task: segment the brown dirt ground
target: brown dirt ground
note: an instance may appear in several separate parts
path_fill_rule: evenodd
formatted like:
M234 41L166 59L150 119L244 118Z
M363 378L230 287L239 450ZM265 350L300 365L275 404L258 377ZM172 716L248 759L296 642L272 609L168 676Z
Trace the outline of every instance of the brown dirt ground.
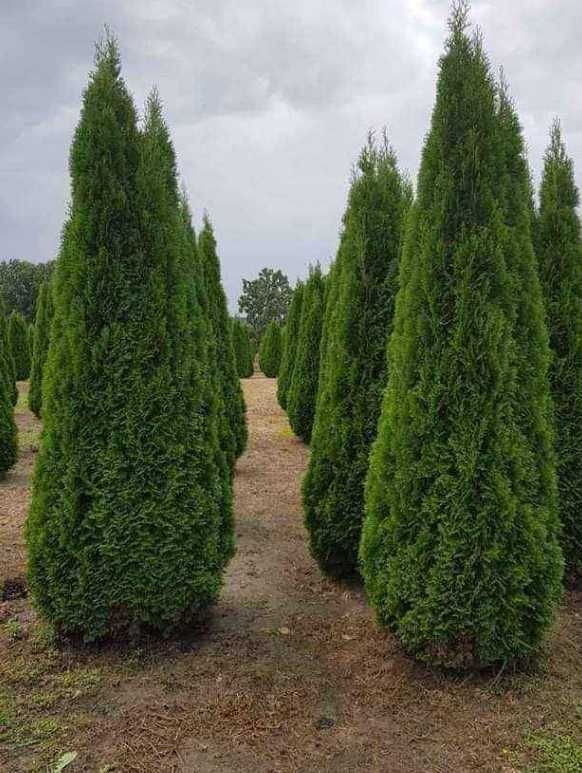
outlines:
M26 598L9 598L0 608L0 704L0 771L51 770L64 751L78 754L66 771L191 771L197 773L236 773L381 771L399 773L529 770L539 759L528 738L565 737L582 742L582 592L568 593L544 663L532 673L455 676L430 671L403 655L393 635L377 630L360 588L337 586L323 579L307 551L301 516L300 483L309 452L290 432L285 416L275 402L275 382L258 375L243 382L248 409L250 447L237 466L236 501L238 552L228 571L220 604L203 626L169 642L149 638L138 645L81 648L55 643L48 628L37 620ZM21 436L21 460L0 486L0 584L12 597L25 571L22 532L39 423L19 403L17 415Z

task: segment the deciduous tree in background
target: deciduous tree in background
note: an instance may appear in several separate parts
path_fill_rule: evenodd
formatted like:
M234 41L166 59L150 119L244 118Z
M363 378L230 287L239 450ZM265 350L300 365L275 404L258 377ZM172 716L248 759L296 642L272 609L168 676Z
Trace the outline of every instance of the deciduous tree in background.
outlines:
M562 528L562 542L568 575L582 575L582 248L578 214L579 196L575 182L573 164L566 152L559 125L556 121L551 129L549 146L546 152L540 192L540 206L537 219L536 240L553 356L550 371L550 380L555 407L557 460Z
M361 550L367 593L381 623L394 630L408 650L426 660L460 667L503 663L533 654L539 647L552 622L560 592L562 561L557 538L556 481L551 439L547 336L543 323L542 300L530 235L530 192L519 127L503 95L496 89L479 38L468 35L465 3L455 7L446 51L440 62L436 102L419 173L418 196L409 225L400 274L400 287L389 353L390 377L367 480L367 508Z
M285 321L292 295L292 291L287 277L279 270L264 268L259 274L258 278L254 280L243 279L243 292L239 299L239 311L245 315L247 323L254 329L257 338L261 339L269 323L275 321L282 325Z

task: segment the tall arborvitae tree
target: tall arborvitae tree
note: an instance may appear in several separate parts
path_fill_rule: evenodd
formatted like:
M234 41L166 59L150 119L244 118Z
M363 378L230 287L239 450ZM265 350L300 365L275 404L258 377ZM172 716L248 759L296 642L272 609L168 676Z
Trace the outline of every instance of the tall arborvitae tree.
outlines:
M216 431L204 397L209 362L203 357L205 326L195 292L194 275L182 245L174 162L168 153L169 143L155 100L149 104L143 137L138 131L134 105L121 77L117 44L109 38L98 49L95 69L87 89L71 152L72 207L53 283L54 317L43 391L44 428L35 474L32 503L28 519L29 581L37 607L57 628L91 640L112 633L152 626L166 633L215 601L220 588L223 563L220 542L220 478L215 462Z
M232 445L229 452L229 446L224 437L230 438L230 428L227 421L221 382L221 370L218 360L218 345L213 332L212 316L206 278L198 251L197 241L186 191L182 189L179 206L184 254L191 270L194 274L197 306L202 312L202 322L204 329L204 337L196 339L195 358L208 362L204 383L204 411L211 419L207 424L207 430L215 435L212 439L214 462L219 475L219 498L221 515L219 532L221 557L224 566L235 553L235 542L233 508L232 471Z
M28 398L29 409L39 417L42 410L42 381L45 363L48 353L53 307L51 290L49 282L45 281L41 286L38 297L34 332L32 360Z
M281 407L286 411L287 403L287 397L291 381L296 357L304 289L304 284L299 281L294 290L289 309L286 325L286 332L285 343L282 353L278 376L277 395L278 401Z
M247 325L238 318L232 319L232 327L233 341L238 374L240 378L250 378L254 371L252 346L249 329Z
M15 365L15 370L16 380L25 380L29 378L31 360L29 347L28 326L27 322L21 314L17 312L12 312L9 319L8 330L9 341L13 360Z
M568 157L562 137L559 123L555 121L550 133L550 143L545 155L536 232L537 251L540 267L553 356L550 371L550 380L555 407L557 460L562 528L562 542L568 576L582 575L582 247L578 214L579 196L575 182L572 160Z
M236 366L231 326L230 327L226 296L221 282L220 265L217 253L215 236L209 218L205 215L203 221L203 227L198 238L198 253L206 283L209 304L211 328L216 344L216 353L219 377L224 405L226 425L221 439L232 467L245 448L247 440L246 409Z
M310 441L318 389L320 356L320 344L324 313L324 297L325 285L320 266L311 269L304 291L299 335L293 372L287 396L287 410L290 424L295 434L307 443Z
M16 385L16 374L15 365L11 349L8 331L8 320L6 316L6 309L2 292L0 292L0 374L5 382L8 393L11 399L12 404L15 405L18 399L18 391Z
M536 652L552 622L560 589L562 567L556 527L556 483L549 416L548 351L530 232L529 186L518 126L509 124L499 107L500 100L478 38L467 35L465 3L454 10L447 50L440 63L436 103L419 173L418 197L410 219L401 267L400 286L389 352L390 377L368 474L366 512L361 548L365 585L380 622L394 630L409 651L429 661L458 666L504 663Z
M15 463L17 456L17 430L14 418L13 399L14 380L12 373L12 367L8 345L7 336L0 334L0 475L4 474Z
M276 378L278 374L281 360L282 350L282 340L281 327L275 320L271 320L262 336L259 351L259 366L266 377L271 378Z
M375 438L382 397L386 383L386 343L392 320L396 290L402 227L409 201L409 187L400 175L395 157L385 140L380 146L370 137L367 145L362 151L351 187L344 222L341 262L342 280L337 289L338 296L326 336L325 368L320 368L319 392L312 437L310 461L303 488L305 522L309 533L311 550L324 572L340 578L354 576L358 571L358 552L364 509L364 487L370 447Z

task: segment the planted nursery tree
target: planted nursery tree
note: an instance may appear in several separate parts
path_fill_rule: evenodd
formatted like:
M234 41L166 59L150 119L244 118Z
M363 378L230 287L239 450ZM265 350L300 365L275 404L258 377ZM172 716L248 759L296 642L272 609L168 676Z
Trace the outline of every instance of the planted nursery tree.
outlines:
M31 357L30 356L28 326L27 322L20 313L13 311L9 318L8 331L9 340L12 356L15 366L15 372L16 380L24 380L28 379L30 372Z
M537 252L544 291L552 354L550 380L555 409L557 461L560 512L562 525L562 541L567 573L573 578L582 575L582 248L577 210L579 202L572 161L567 155L559 124L555 122L551 129L549 146L546 152L539 199L540 203L536 230Z
M4 301L2 293L0 291L0 373L6 384L7 390L13 405L17 404L18 396L18 391L16 385L16 373L14 360L12 354L8 330L8 323Z
M354 576L358 571L358 551L364 511L364 486L370 448L375 436L386 379L386 343L392 320L397 281L401 235L410 196L409 187L400 175L395 157L385 139L379 146L370 135L367 146L362 151L350 190L341 243L341 276L333 313L329 318L324 366L320 368L319 392L312 436L309 465L303 488L305 520L309 535L311 551L324 572L339 578Z
M29 409L39 417L42 409L42 380L49 346L50 334L50 327L52 319L53 309L51 290L49 282L44 282L39 291L33 341L32 360L28 398Z
M281 328L279 324L273 320L268 325L261 340L259 352L259 365L264 375L270 378L276 378L278 374L281 359L282 347Z
M36 467L31 507L28 518L29 582L38 610L60 630L80 635L86 640L152 627L167 633L215 601L219 592L224 559L221 547L220 478L216 464L217 430L206 400L209 364L205 357L206 324L197 299L192 261L185 251L176 184L175 162L156 98L149 101L143 136L138 132L135 107L122 79L117 44L109 37L98 49L95 68L84 95L82 113L71 150L72 206L53 283L54 317L43 392L44 429Z
M221 436L223 447L232 466L245 449L247 440L246 410L236 365L231 326L229 320L226 297L221 283L220 266L216 248L216 241L210 220L205 214L202 229L198 238L198 254L205 280L208 297L211 328L211 332L215 341L219 383L223 401L225 426Z
M14 382L8 347L7 337L0 332L0 475L4 474L16 462L17 452L17 430L14 418L13 395Z
M249 378L253 375L254 369L252 345L248 326L238 318L232 319L232 333L238 374L240 378Z
M307 443L310 441L318 389L320 356L320 343L324 313L324 296L325 284L320 267L312 268L304 290L300 327L294 367L287 397L287 411L291 427L296 435Z
M408 651L428 661L459 667L476 667L528 657L538 650L552 622L560 592L562 561L557 537L556 481L551 439L547 336L530 232L530 191L518 122L494 84L479 38L467 34L466 4L458 4L453 13L447 49L440 62L436 102L419 172L418 191L403 253L393 333L389 349L390 376L367 480L366 515L360 550L367 592L380 623L394 630Z
M301 317L302 304L304 289L304 284L300 281L294 290L289 309L286 325L286 331L285 344L283 348L278 376L277 393L278 402L283 409L286 410L287 404L287 397L291 380L296 357Z

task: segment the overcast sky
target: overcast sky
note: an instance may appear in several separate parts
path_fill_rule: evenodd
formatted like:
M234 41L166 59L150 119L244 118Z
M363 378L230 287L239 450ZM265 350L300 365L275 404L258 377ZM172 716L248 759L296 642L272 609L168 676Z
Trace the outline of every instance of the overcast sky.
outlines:
M434 99L436 67L446 33L448 0L114 0L0 0L0 106L0 259L16 257L40 262L54 257L69 194L68 149L79 112L81 96L93 60L94 44L106 22L120 39L124 77L140 109L152 84L158 85L197 222L205 207L214 221L221 257L224 283L234 309L243 277L251 278L264 266L281 267L293 282L316 259L326 264L335 252L351 168L368 131L386 125L401 166L415 178ZM569 151L577 163L578 184L582 179L582 0L474 0L471 20L482 29L486 49L496 67L502 64L521 117L534 176L537 183L549 125L555 114L561 118Z

